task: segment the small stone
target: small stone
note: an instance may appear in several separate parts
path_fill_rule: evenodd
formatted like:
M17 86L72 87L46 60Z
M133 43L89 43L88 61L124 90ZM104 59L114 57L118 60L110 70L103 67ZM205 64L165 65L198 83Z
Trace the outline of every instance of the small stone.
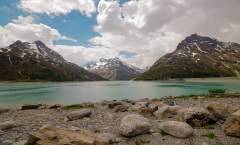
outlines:
M154 129L150 129L151 134L152 133L155 133L155 130Z
M54 109L62 107L61 106L61 104L56 104L52 105L48 105L47 104L46 109Z
M163 103L171 106L178 105L174 100L168 99L163 102Z
M130 115L124 116L121 121L120 126L120 134L122 134L124 136L131 137L129 136L134 136L142 134L147 133L150 131L150 127L151 125L148 120L148 119L140 115L136 114L132 114Z
M16 125L17 124L13 121L7 121L0 123L0 129L3 130L14 128Z
M118 105L114 107L114 112L123 112L127 111L127 110L129 107L123 104L124 105Z
M102 133L101 136L106 138L110 141L111 140L116 143L120 142L119 141L119 138L118 140L116 139L120 137L117 137L117 135L109 133Z
M111 120L113 120L113 114L112 114L109 112L108 111L105 115L106 119Z
M8 108L0 108L0 114L2 114L10 111L12 109Z
M43 134L51 140L55 138L56 138L57 134L56 136L55 133L52 131L47 131Z
M147 107L153 110L153 112L157 111L158 109L158 105L154 104L151 104Z
M160 129L161 130L162 130L167 133L173 136L183 138L189 137L193 135L194 131L192 127L186 123L175 121L167 121L162 123L161 123L159 127Z
M119 101L111 101L108 105L109 108L112 109L116 106L118 105L122 105L123 104Z
M89 117L91 114L91 110L89 109L81 109L77 111L74 111L68 114L67 117L70 121L84 118L85 117Z
M148 117L153 116L153 110L150 108L141 108L139 112L139 114L145 116L143 117Z

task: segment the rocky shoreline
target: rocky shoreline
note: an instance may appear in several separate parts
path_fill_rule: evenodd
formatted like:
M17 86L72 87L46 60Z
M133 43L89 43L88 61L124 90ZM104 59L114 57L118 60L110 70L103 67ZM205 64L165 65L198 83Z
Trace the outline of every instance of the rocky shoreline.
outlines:
M68 140L72 139L71 144L78 144L85 141L78 138L87 138L88 144L98 144L139 145L139 144L162 145L212 145L216 144L223 145L235 145L240 144L240 112L240 97L229 98L207 97L198 96L189 98L179 98L170 96L159 99L148 99L113 101L104 101L96 103L84 103L76 105L62 106L58 104L54 105L45 105L40 103L31 105L25 105L20 109L0 109L0 140L0 145L24 145L28 139L28 144L31 144L30 140L38 142L35 144L64 144L64 140L60 140L61 136L69 136ZM234 96L239 96L240 94L234 94ZM76 138L71 137L76 135Z

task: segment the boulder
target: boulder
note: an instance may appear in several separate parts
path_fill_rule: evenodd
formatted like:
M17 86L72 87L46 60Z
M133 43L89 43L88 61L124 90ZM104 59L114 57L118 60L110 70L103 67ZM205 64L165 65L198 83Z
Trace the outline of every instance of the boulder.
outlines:
M169 107L167 105L166 107L160 108L155 112L155 118L158 120L162 120L167 118L172 117L172 113Z
M17 124L13 121L7 121L0 123L0 129L3 130L14 128L16 125Z
M124 116L121 121L120 126L120 134L124 136L131 137L129 136L134 136L142 134L147 133L150 131L150 126L151 126L147 118L144 117L140 115L136 114L132 114L130 115Z
M155 104L151 104L147 107L153 110L154 112L158 110L158 105Z
M233 136L237 136L240 137L240 110L238 111L233 113L229 115L224 125L224 133L227 135Z
M56 104L52 105L48 105L47 104L46 109L54 109L62 107L61 106L61 104Z
M40 106L42 105L36 104L26 104L22 106L22 110L35 109L36 109Z
M84 118L85 117L89 117L91 114L91 110L89 109L81 109L77 111L74 111L68 114L67 117L70 121Z
M48 127L38 130L40 131L30 133L28 136L27 143L24 145L34 145L32 144L41 145L48 145L71 144L91 145L108 145L109 143L107 139L95 133L89 131L74 127L66 129L59 128L54 126L48 126Z
M170 99L166 99L166 101L165 99L163 103L171 106L178 105L174 100Z
M143 117L148 117L153 116L153 112L155 111L150 108L142 108L139 110L139 114L145 116Z
M226 119L230 114L235 112L239 110L239 109L230 105L228 105L218 102L213 102L209 104L206 107L208 111L212 113L215 117L222 120L226 120Z
M213 114L212 114L207 110L203 108L199 107L192 107L190 108L183 108L178 111L178 120L182 122L184 122L188 124L193 127L194 126L198 126L198 127L207 125L208 124L212 124L216 122L216 119Z
M118 105L114 107L114 112L122 112L127 111L127 110L129 107L123 104L124 105Z
M161 123L159 127L160 129L169 134L176 137L185 138L192 136L194 133L194 131L192 127L186 123L181 122L177 121L168 121Z
M143 101L141 102L136 102L136 104L141 106L148 107L149 103L148 101Z
M111 101L110 103L109 101L108 108L112 109L116 106L118 105L122 105L123 104L119 101Z
M173 105L175 106L168 106L168 107L171 111L173 115L177 115L179 110L182 108L184 108L178 105Z
M138 111L142 108L148 108L144 105L140 105L136 104L137 105L133 105L132 108L133 111Z

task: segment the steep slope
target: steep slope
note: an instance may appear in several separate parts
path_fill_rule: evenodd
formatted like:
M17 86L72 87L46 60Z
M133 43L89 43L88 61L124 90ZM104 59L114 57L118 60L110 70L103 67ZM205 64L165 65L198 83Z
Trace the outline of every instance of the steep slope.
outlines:
M107 79L112 80L129 80L133 78L137 77L144 71L138 68L127 64L123 62L118 58L110 59L104 59L102 58L98 61L100 62L90 62L85 65L84 68L85 69L89 71L97 74Z
M137 78L137 80L158 80L172 78L190 78L213 77L222 77L239 76L240 72L240 45L236 43L228 43L222 42L212 38L207 37L203 37L193 33L190 37L186 37L181 43L179 43L176 49L173 53L166 54L154 63L147 71Z
M59 81L78 81L101 80L106 80L99 76L89 72L85 70L77 65L73 63L68 62L60 55L56 52L47 47L44 43L40 41L36 41L32 43L17 41L15 43L5 48L0 49L0 81L7 80L36 80Z

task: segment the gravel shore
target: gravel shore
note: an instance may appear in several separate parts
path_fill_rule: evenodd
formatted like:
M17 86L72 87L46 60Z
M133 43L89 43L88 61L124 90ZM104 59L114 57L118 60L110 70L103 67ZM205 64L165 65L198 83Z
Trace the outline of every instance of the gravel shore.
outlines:
M14 128L0 132L0 145L6 145L25 140L27 140L28 133L36 131L43 126L48 125L55 125L62 128L67 128L73 126L92 131L100 134L103 133L108 133L115 134L120 136L122 142L113 144L126 145L135 145L134 140L139 140L150 141L150 143L145 143L152 145L186 145L190 144L199 145L203 145L204 143L210 145L236 145L240 144L240 137L225 136L223 129L224 124L222 122L218 122L213 125L210 125L212 129L206 129L203 127L194 127L194 135L189 138L177 138L170 135L161 135L159 128L159 120L156 120L154 116L148 117L152 126L151 129L151 133L128 138L123 136L119 135L119 129L121 119L125 116L131 114L136 114L139 112L129 109L125 112L115 112L102 102L94 103L95 108L90 108L92 113L90 117L72 121L67 120L66 116L71 112L78 109L71 109L67 110L61 109L33 109L29 110L13 109L11 111L0 114L0 122L8 121L11 120L15 121L17 126ZM214 101L221 102L228 105L231 105L240 109L240 98L200 98L196 99L190 98L182 99L174 99L180 106L185 107L201 107L205 108L205 105L209 103ZM206 137L200 136L209 133L213 133L218 137L214 139L210 139ZM172 116L174 117L165 120L177 120L177 116ZM131 103L123 102L131 108ZM151 102L154 100L148 100Z

